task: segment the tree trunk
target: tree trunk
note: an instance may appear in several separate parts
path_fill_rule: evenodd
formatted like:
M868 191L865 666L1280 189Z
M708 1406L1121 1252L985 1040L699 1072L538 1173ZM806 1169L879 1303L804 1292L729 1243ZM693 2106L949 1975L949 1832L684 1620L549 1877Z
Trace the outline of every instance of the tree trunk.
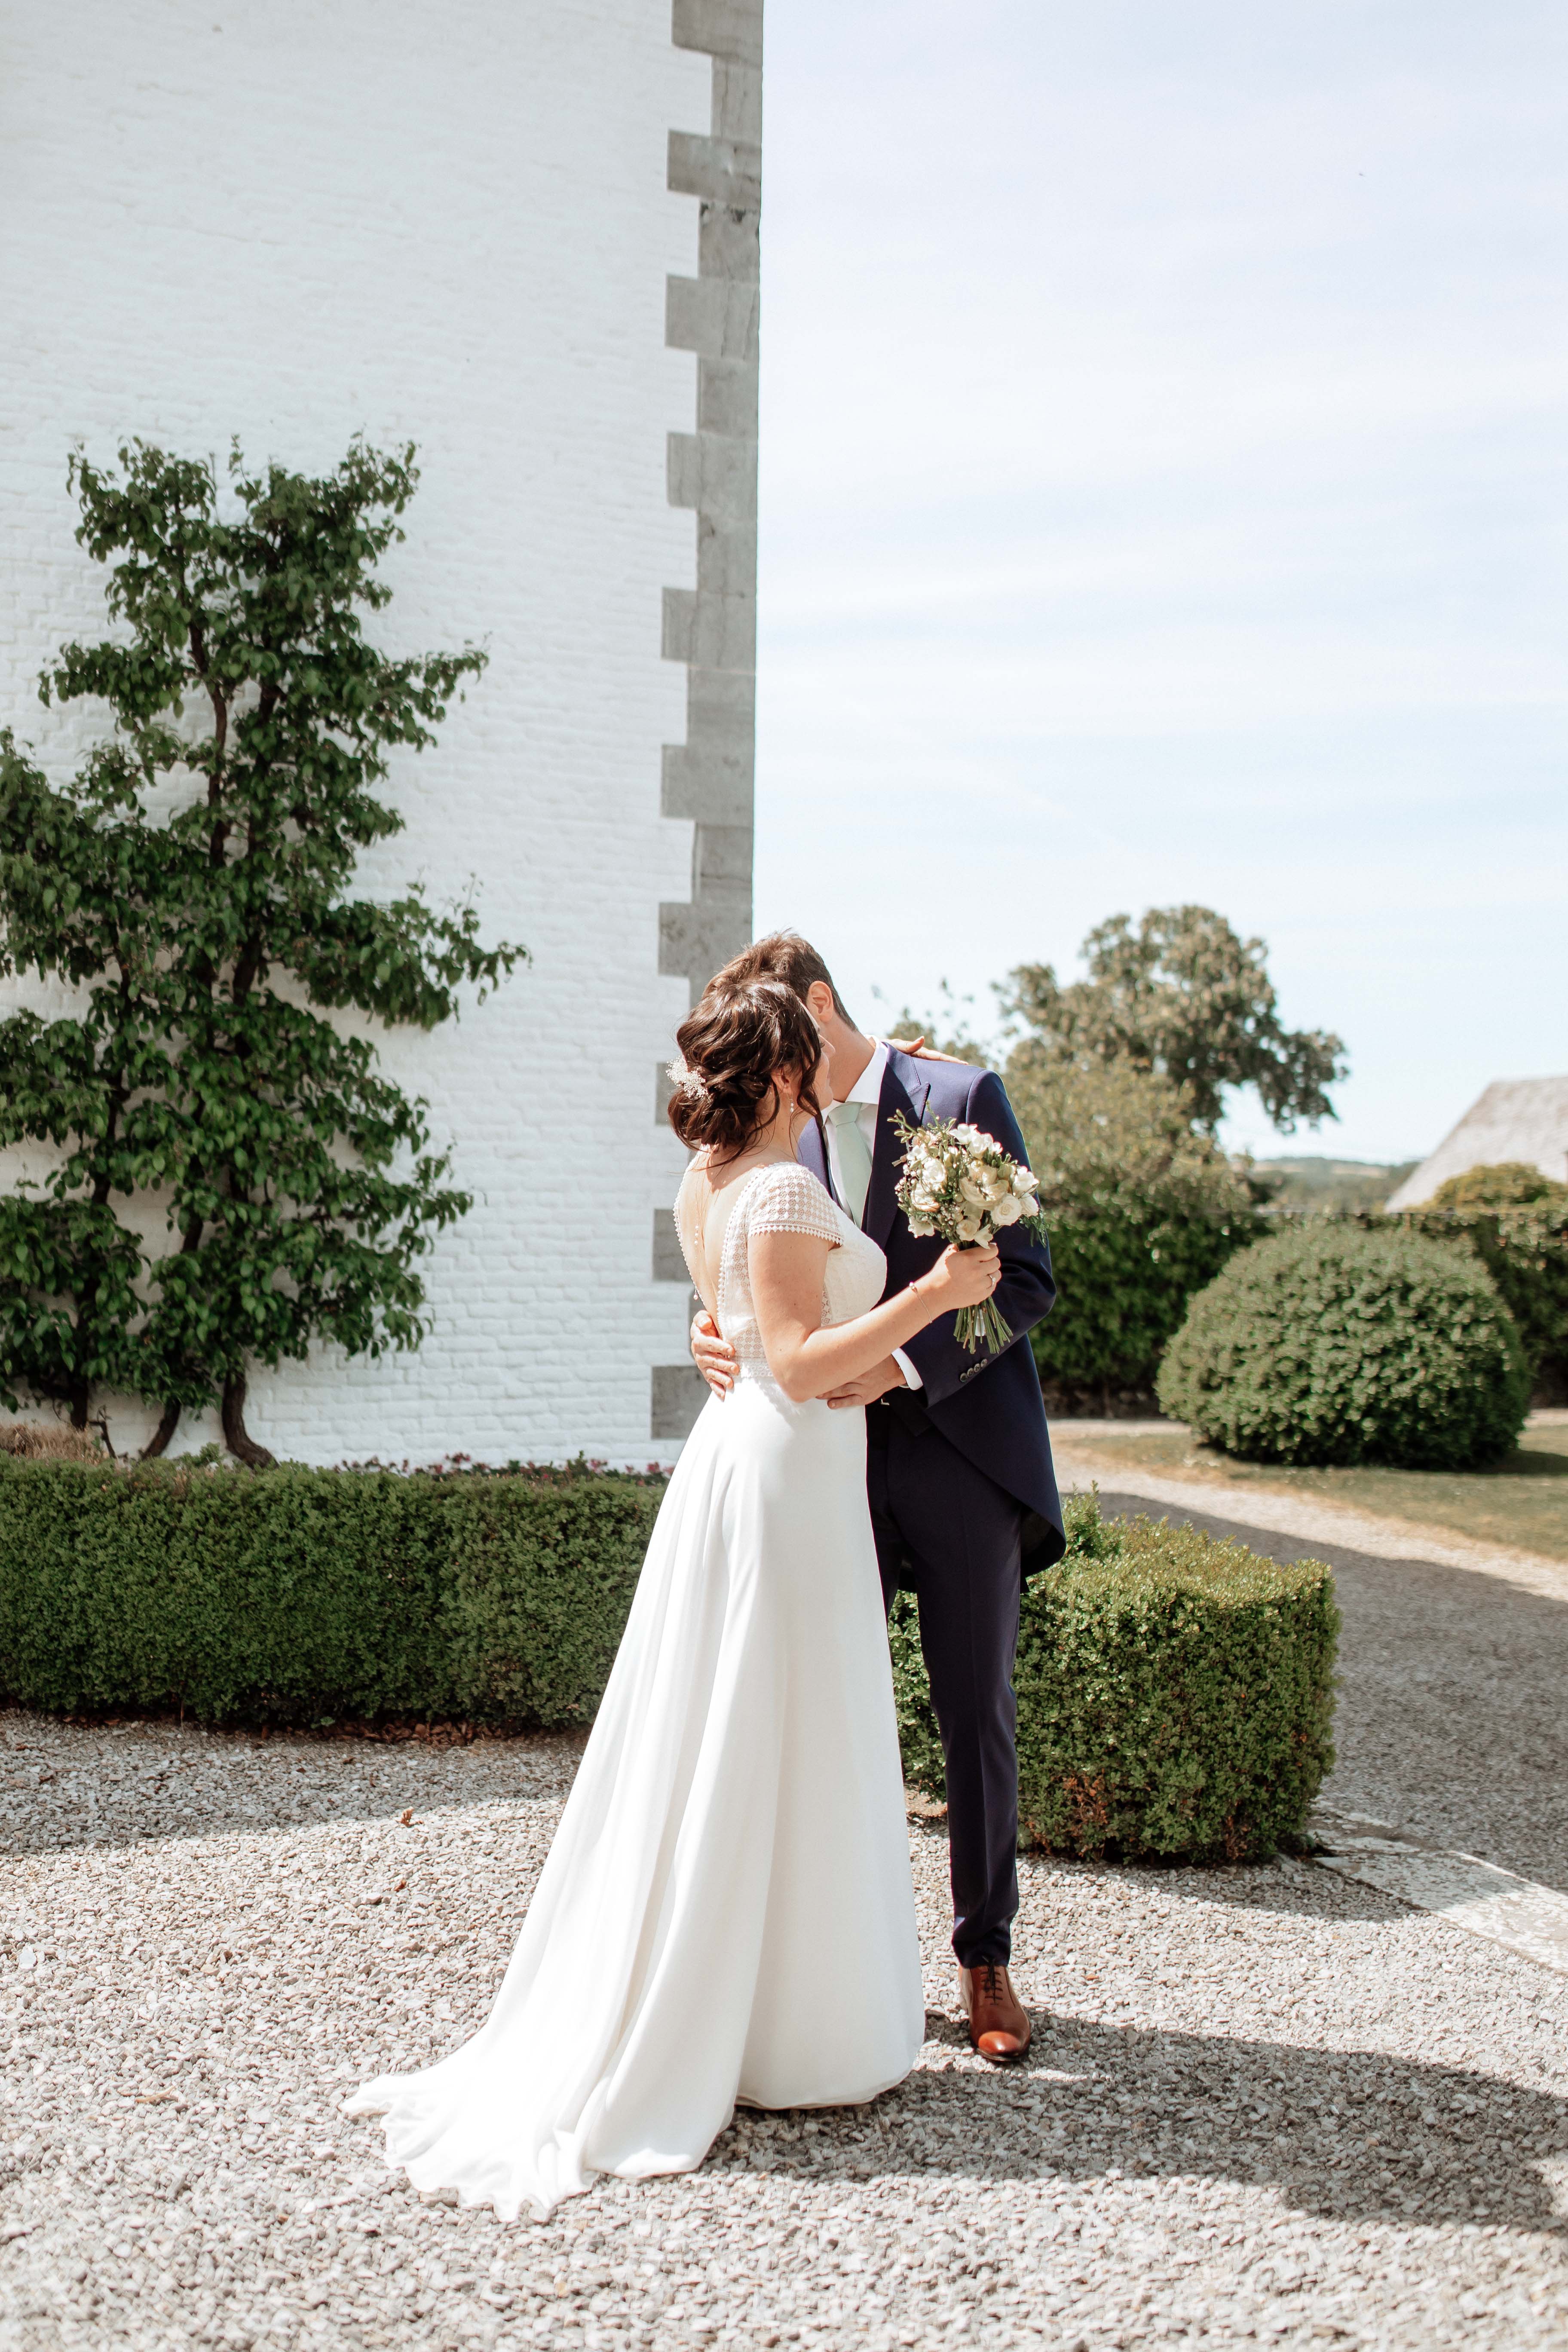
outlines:
M163 1454L172 1440L180 1421L182 1409L178 1401L167 1401L158 1426L142 1453L142 1459L156 1458ZM179 1255L183 1255L192 1254L199 1244L204 1227L201 1217L193 1216L183 1230Z
M222 1402L222 1423L226 1445L230 1453L242 1463L255 1471L276 1465L275 1458L269 1451L250 1438L245 1428L244 1409L247 1380L243 1372L237 1372L226 1380Z
M178 1401L172 1401L166 1404L157 1428L142 1451L141 1459L151 1459L162 1455L172 1440L180 1420L182 1408Z

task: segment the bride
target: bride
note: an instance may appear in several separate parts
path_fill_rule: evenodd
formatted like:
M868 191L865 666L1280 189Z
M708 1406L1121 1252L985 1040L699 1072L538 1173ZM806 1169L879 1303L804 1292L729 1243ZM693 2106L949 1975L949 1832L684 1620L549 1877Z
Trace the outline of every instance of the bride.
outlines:
M684 1069L670 1104L671 1125L695 1153L677 1199L678 1231L695 1286L740 1359L734 1390L707 1402L666 1492L614 1670L552 1846L486 2025L431 2069L365 2084L348 2110L384 2115L387 2152L417 2189L542 2217L603 2172L635 2179L696 2168L739 2103L768 2108L863 2104L902 2079L921 2046L924 2013L889 1664L866 1486L864 1409L832 1411L819 1399L875 1365L936 1318L986 1297L999 1276L995 1248L947 1252L931 1272L883 1304L884 1257L795 1158L794 1143L829 1085L829 1053L805 1004L784 983L763 979L705 999L677 1032Z

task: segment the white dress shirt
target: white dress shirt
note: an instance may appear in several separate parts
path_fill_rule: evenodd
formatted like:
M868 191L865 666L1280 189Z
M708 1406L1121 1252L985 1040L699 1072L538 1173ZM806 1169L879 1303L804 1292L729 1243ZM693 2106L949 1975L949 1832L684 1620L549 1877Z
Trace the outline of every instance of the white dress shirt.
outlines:
M889 1059L888 1045L878 1041L867 1066L842 1099L858 1107L858 1125L869 1158L874 1160L879 1097ZM838 1142L833 1121L824 1121L827 1141L828 1160L834 1185L841 1202L847 1197L838 1159ZM903 1373L907 1384L912 1391L922 1387L921 1377L904 1349L895 1348L889 1351Z

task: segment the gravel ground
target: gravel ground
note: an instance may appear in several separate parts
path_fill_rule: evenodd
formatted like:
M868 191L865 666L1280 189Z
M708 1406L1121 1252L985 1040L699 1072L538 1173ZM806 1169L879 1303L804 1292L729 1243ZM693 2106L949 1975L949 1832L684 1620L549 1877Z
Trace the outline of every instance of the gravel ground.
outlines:
M1047 2345L1096 2352L1154 2344L1531 2347L1568 2346L1568 1980L1305 1864L1190 1874L1024 1864L1019 1979L1037 2019L1032 2065L998 2074L970 2055L952 2004L941 1824L910 1828L928 1951L929 2038L917 2073L872 2108L816 2117L742 2117L695 2178L600 2189L541 2227L421 2201L381 2166L377 2126L339 2115L343 2092L366 2074L437 2055L481 2021L555 1822L576 1752L563 1739L430 1749L218 1735L154 1724L91 1728L0 1715L7 1860L0 1867L5 2104L0 2117L0 2348L12 2352L111 2347L553 2347Z
M1438 1845L1458 1848L1568 1894L1568 1580L1559 1595L1525 1588L1506 1574L1414 1559L1380 1559L1310 1533L1289 1537L1237 1522L1233 1496L1226 1515L1102 1490L1100 1506L1109 1515L1180 1517L1285 1562L1310 1556L1331 1564L1344 1620L1335 1733L1338 1762L1324 1798L1347 1812L1368 1814Z

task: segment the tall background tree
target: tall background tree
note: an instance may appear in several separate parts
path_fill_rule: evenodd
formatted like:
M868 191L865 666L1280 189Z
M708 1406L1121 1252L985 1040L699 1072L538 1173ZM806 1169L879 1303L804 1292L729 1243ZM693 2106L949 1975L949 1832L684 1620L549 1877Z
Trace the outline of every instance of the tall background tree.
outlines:
M1244 1162L1231 1160L1193 1118L1190 1097L1168 1078L1125 1059L1068 1064L1026 1041L1008 1059L1007 1084L1041 1188L1059 1296L1054 1312L1029 1335L1047 1394L1056 1410L1149 1411L1159 1358L1195 1292L1215 1277L1235 1252L1263 1233L1265 1188Z
M1271 1122L1282 1133L1334 1116L1327 1088L1345 1075L1343 1041L1330 1032L1287 1030L1281 1023L1261 939L1242 940L1222 915L1200 906L1149 909L1135 927L1128 915L1116 915L1091 929L1084 942L1085 978L1063 984L1049 963L1018 967L1002 993L1005 1005L1041 1049L1065 1063L1122 1062L1168 1078L1186 1094L1194 1120L1212 1136L1224 1112L1224 1087L1255 1087Z
M1327 1032L1285 1029L1260 939L1245 940L1215 910L1189 905L1112 917L1090 930L1082 948L1086 976L1064 984L1048 963L1019 966L995 992L1006 1021L1005 1078L1041 1184L1059 1292L1057 1308L1030 1336L1047 1396L1057 1411L1151 1411L1158 1361L1194 1294L1262 1231L1272 1184L1223 1151L1215 1139L1227 1087L1254 1087L1273 1123L1283 1131L1334 1115L1327 1088L1344 1073L1342 1041ZM923 1026L944 1049L975 1061L988 1057L969 1031L966 1003L943 987L942 1005ZM894 1033L911 1036L921 1025L906 1013Z
M229 1449L255 1467L271 1460L244 1424L247 1375L331 1339L356 1356L416 1345L426 1327L419 1255L470 1203L430 1144L426 1105L384 1076L370 1039L332 1021L343 1012L427 1029L455 1015L465 987L485 994L525 951L481 944L473 907L436 911L416 887L389 904L350 894L356 857L403 827L381 792L395 751L427 749L454 694L485 665L479 649L395 657L368 642L361 618L391 598L376 571L418 482L412 447L389 456L357 442L326 477L184 459L139 442L121 451L118 475L72 458L81 544L102 564L114 637L65 647L40 684L46 704L93 698L110 707L114 730L58 790L9 732L0 733L0 950L5 969L71 982L81 995L70 1016L49 1022L25 1011L0 1024L0 1143L47 1147L53 1163L0 1209L0 1377L5 1395L58 1399L84 1426L98 1391L128 1390L158 1403L162 1420L147 1451L165 1448L184 1408L217 1401ZM142 1248L135 1229L156 1206L173 1245Z

